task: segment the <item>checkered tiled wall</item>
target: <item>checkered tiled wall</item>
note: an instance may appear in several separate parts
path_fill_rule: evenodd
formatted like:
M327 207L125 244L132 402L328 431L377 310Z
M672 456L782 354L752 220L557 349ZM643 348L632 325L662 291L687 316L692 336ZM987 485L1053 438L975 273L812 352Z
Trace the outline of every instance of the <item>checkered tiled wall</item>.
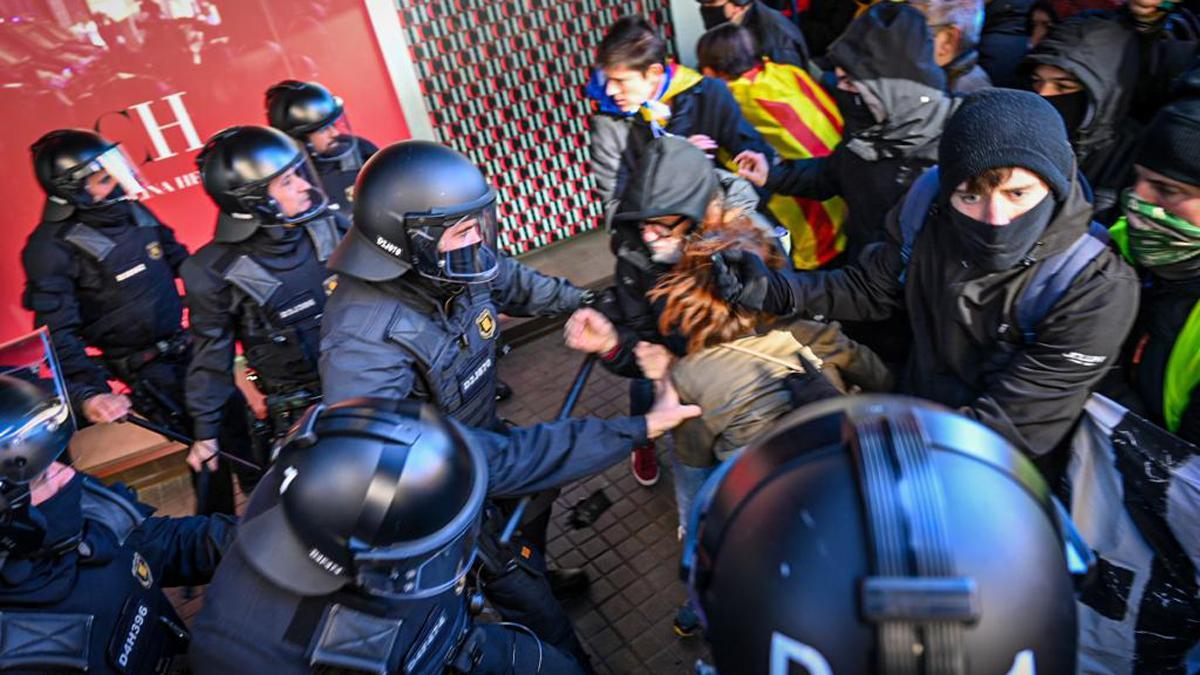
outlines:
M443 141L474 159L500 192L500 243L510 254L522 253L598 227L600 212L588 166L586 119L592 108L582 95L596 47L608 26L622 14L639 13L661 28L671 44L671 30L666 0L398 0L400 14L436 134Z

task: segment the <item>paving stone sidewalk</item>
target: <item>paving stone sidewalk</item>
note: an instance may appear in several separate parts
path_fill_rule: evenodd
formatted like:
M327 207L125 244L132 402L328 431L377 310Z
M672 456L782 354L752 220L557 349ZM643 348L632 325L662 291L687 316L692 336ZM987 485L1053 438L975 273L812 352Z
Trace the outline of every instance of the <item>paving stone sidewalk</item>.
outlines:
M672 630L672 620L686 593L677 573L681 548L676 535L678 522L670 469L660 445L661 476L658 484L648 489L634 481L627 460L601 474L567 487L556 503L550 528L549 555L554 564L564 567L584 567L593 579L588 595L565 605L599 673L633 673L674 674L693 673L696 658L708 658L701 637L679 639ZM500 375L515 391L514 397L500 405L500 415L521 425L552 419L558 410L583 358L563 346L558 331L514 350L500 361ZM617 416L628 414L628 380L614 376L599 366L595 367L573 415ZM614 505L591 527L574 531L567 522L568 508L601 487Z

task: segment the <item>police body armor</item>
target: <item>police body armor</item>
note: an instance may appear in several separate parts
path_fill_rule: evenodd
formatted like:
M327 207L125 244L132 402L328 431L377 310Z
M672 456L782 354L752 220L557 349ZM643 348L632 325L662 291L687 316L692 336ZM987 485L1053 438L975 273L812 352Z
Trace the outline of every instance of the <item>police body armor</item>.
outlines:
M268 594L272 601L259 603L261 626L287 625L280 651L272 648L273 658L287 660L277 664L279 673L322 671L369 673L441 674L460 650L472 625L467 588L461 586L432 597L408 601L380 600L350 587L325 595L304 597L279 588ZM239 606L243 585L227 583L226 579L255 579L255 585L272 583L258 574L244 553L235 545L222 561L221 582L211 585L206 599L216 608ZM245 519L251 519L279 503L280 489L286 476L277 469L268 473L246 506ZM223 646L206 633L217 624L202 612L196 627L202 658L205 650L215 647L236 655L243 645ZM208 671L199 663L195 667L203 673ZM255 639L269 639L265 633ZM356 636L372 639L347 639Z
M85 341L104 350L106 358L117 358L179 334L182 315L182 302L175 284L175 273L166 260L158 231L159 222L141 205L131 204L134 227L118 228L95 228L78 221L62 225L59 237L80 255L81 273L76 291L84 324L80 332Z
M409 308L399 313L388 330L388 339L402 346L414 356L425 391L418 393L418 397L433 404L445 414L466 425L483 429L494 429L496 424L495 394L498 318L488 285L461 285L462 291L444 302L436 315Z
M321 179L324 190L341 214L347 218L352 216L354 185L359 172L364 163L360 147L356 147L344 156L339 158L324 158L316 154L311 155Z
M317 367L320 322L327 296L336 284L336 276L328 272L323 264L336 244L339 237L334 215L327 215L303 223L308 236L299 239L295 250L288 256L256 256L232 245L217 259L214 272L236 289L233 307L243 304L243 297L254 310L242 314L236 333L243 346L248 364L254 371L258 388L267 396L286 395L301 389L309 390L314 397L320 394Z
M78 535L51 544L28 560L8 561L0 588L0 671L18 673L72 672L159 673L179 672L188 643L188 632L156 582L160 574L139 552L124 545L126 539L145 518L130 500L88 478L80 478L83 521ZM22 593L20 573L49 564L58 569L35 578L39 584ZM123 598L124 602L111 602L113 597Z

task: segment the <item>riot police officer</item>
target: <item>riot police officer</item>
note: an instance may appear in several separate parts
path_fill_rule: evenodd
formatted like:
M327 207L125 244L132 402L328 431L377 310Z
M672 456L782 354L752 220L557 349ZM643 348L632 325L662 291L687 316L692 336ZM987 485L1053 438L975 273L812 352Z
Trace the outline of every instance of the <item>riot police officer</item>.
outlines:
M187 406L194 423L194 445L188 459L197 469L201 461L214 461L219 446L217 435L225 411L223 403L234 389L233 367L236 343L240 342L255 386L266 396L268 436L281 438L298 414L321 396L317 362L320 322L327 296L337 283L324 264L348 227L348 221L327 208L327 199L308 157L295 141L277 130L260 126L239 126L220 131L207 142L197 159L204 189L220 209L213 241L198 250L180 269L188 291L190 326L195 348L187 376ZM256 459L265 463L268 443L259 443Z
M134 198L145 191L135 166L117 145L88 130L67 129L48 132L31 147L36 176L47 197L41 222L28 238L22 257L27 279L22 303L34 313L35 325L49 327L73 398L89 423L105 423L119 420L130 411L130 399L110 392L108 380L119 379L132 389L132 407L141 415L183 433L189 425L183 405L183 381L191 349L181 326L182 302L174 280L189 253L170 229ZM227 472L220 473L203 500L211 511L233 513L233 495ZM245 422L222 428L222 434L234 440L245 436ZM221 403L234 407L244 404L240 396ZM101 350L100 358L88 357L87 346Z
M0 376L0 608L0 669L7 673L36 673L80 671L129 675L174 672L183 665L189 634L161 587L206 583L235 532L228 516L174 518L148 517L153 509L136 501L131 491L120 486L106 487L94 478L56 460L67 446L74 428L68 399L40 365L11 370Z
M498 315L558 314L574 310L589 294L564 280L544 276L497 252L496 194L470 159L447 147L426 141L406 141L384 148L367 163L357 182L354 224L331 258L329 268L339 273L339 286L327 305L322 328L321 371L325 400L331 403L362 396L392 400L411 399L432 403L448 416L477 429L498 429L494 392ZM539 570L529 570L524 591L507 597L488 596L495 603L526 614L525 623L541 635L570 621L547 590L549 584ZM575 436L553 426L544 428L553 443L587 445L613 442L608 421L596 420ZM548 509L522 527L522 533L535 549L544 552ZM587 587L583 570L557 570L558 590Z
M355 180L363 165L378 149L372 142L353 133L342 100L319 83L298 81L288 79L271 86L266 93L266 111L269 125L287 134L303 144L317 168L324 190L331 200L330 208L349 218L352 210Z
M359 396L411 398L430 402L467 425L488 429L497 427L495 392L499 312L517 316L562 314L576 309L590 294L563 279L544 276L497 252L496 195L474 163L448 147L425 141L405 141L385 148L369 161L358 181L354 226L330 259L330 268L340 273L339 291L331 298L322 337L321 371L328 402ZM582 570L556 575L559 587L577 590L587 585ZM540 522L528 523L523 531L544 551L547 510Z
M206 590L205 605L196 619L190 659L196 673L308 673L326 668L413 675L439 673L581 673L584 667L562 648L571 625L558 625L555 636L532 630L502 610L503 623L476 625L472 617L482 609L481 576L471 573L479 551L487 496L534 492L586 476L622 459L632 436L657 435L687 416L676 401L664 396L645 418L620 418L599 430L594 419L565 420L545 429L516 430L510 435L467 429L430 406L410 401L357 399L309 411L288 438L275 464L250 498L238 538ZM599 443L560 443L555 434L591 434Z
M806 673L1075 673L1076 613L1072 574L1086 575L1093 557L1032 463L998 434L976 422L935 405L898 396L860 396L831 399L802 408L711 476L694 508L685 546L685 573L692 603L699 610L719 673L788 673L795 663Z

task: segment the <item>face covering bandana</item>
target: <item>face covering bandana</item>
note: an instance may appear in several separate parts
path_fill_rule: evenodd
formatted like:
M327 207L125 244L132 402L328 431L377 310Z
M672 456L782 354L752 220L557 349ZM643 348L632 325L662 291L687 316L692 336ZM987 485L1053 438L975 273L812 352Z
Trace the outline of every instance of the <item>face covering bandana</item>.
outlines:
M1045 100L1053 106L1064 120L1069 136L1074 137L1083 125L1088 111L1089 103L1089 96L1087 90L1081 90L1077 92L1046 97Z
M947 209L950 215L950 226L952 234L963 248L965 260L988 272L996 272L1010 269L1019 263L1033 248L1045 230L1053 214L1055 202L1052 196L1048 195L1031 209L1006 225L998 226L977 220L962 213L952 206Z
M868 128L878 123L861 95L840 89L834 89L833 96L843 117L845 133L848 135L860 130Z
M80 221L88 225L99 227L107 227L128 222L133 223L132 203L128 201L120 201L97 207L86 209L77 209L76 214ZM116 190L120 190L119 186Z
M1161 207L1139 198L1130 190L1125 190L1122 203L1127 218L1131 253L1136 261L1164 279L1179 280L1194 278L1200 275L1200 227L1172 214Z
M724 11L723 6L709 6L701 5L700 10L701 16L705 29L708 30L725 23L729 21L726 17Z

